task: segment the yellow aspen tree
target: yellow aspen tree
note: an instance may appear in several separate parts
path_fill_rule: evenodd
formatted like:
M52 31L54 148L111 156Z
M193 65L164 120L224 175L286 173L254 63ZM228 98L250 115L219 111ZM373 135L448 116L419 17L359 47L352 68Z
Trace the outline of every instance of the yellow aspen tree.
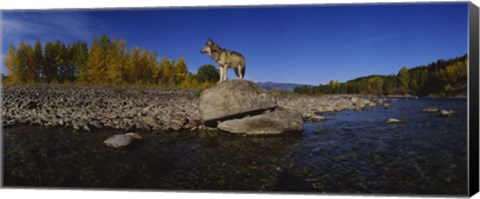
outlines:
M117 83L121 83L123 82L122 75L123 55L123 50L120 44L117 40L118 39L114 39L110 46L110 47L106 56L107 67L108 73L107 71L108 81L111 82Z
M10 45L8 51L8 53L4 61L8 72L7 83L11 84L15 84L19 82L18 71L18 60L16 56L16 51L13 45Z
M176 64L175 71L175 81L177 85L179 85L183 82L184 82L187 76L188 70L187 66L185 62L185 58L181 56Z
M140 64L140 49L139 47L135 47L133 51L132 58L131 72L132 78L132 82L136 82L135 83L139 81L142 71Z
M87 78L89 82L97 83L101 81L103 77L104 73L102 70L104 65L105 65L105 61L100 47L100 43L98 38L95 38L95 39L90 49L90 50L87 63L88 72L88 76Z

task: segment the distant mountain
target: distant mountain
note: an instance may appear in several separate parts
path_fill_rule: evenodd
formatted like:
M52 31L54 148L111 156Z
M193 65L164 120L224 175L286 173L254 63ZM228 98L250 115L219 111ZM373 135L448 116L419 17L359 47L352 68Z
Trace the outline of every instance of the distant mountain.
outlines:
M296 87L303 86L308 86L304 84L286 83L267 82L258 82L258 85L267 90L281 91L284 92L293 92L294 88Z

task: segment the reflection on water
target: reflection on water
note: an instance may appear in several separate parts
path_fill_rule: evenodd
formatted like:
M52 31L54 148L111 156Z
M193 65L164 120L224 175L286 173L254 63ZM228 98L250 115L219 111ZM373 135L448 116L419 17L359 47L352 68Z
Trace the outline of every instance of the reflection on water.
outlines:
M130 146L126 149L111 149L102 144L103 140L118 132L105 130L93 133L73 131L69 129L35 128L24 126L13 128L7 128L4 138L5 186L86 187L137 188L232 190L271 190L275 182L277 165L300 143L301 135L272 136L262 137L246 137L205 131L201 132L141 133L144 139L140 144Z
M302 134L261 137L240 136L223 133L205 132L139 133L145 138L141 143L122 150L108 148L102 145L102 141L119 131L105 130L92 133L60 128L44 128L21 126L4 129L4 186L15 186L122 188L173 189L231 190L298 191L340 193L446 194L451 195L467 194L466 100L429 99L411 100L402 99L393 102L394 110L376 107L360 112L347 111L324 115L328 120L321 123L307 123ZM429 105L457 111L460 115L453 117L442 117L429 113L422 113L420 109ZM389 117L408 121L403 124L393 125L384 123Z

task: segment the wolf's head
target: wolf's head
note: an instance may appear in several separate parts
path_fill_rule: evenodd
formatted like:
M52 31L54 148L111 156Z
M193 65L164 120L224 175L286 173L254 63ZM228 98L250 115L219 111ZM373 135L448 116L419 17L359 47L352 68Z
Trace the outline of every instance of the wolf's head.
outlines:
M201 50L200 52L204 54L206 53L210 55L212 51L212 50L215 46L215 43L212 41L214 40L208 39L207 43L205 45Z

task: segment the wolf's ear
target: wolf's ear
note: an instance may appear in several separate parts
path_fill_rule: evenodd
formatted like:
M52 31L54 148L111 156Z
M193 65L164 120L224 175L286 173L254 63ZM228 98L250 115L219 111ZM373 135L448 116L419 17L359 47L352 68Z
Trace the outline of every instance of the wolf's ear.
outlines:
M212 44L213 42L213 41L210 37L207 42L208 44Z

